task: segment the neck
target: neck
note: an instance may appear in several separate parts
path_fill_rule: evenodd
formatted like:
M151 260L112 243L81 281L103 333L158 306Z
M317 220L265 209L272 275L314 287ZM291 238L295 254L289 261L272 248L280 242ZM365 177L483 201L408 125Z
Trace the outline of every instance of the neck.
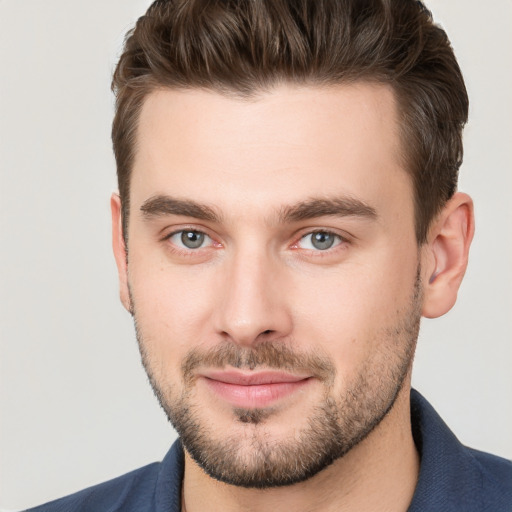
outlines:
M183 485L183 501L186 506L186 512L196 512L207 510L214 512L228 512L235 511L254 512L281 509L284 502L287 509L299 512L323 512L356 510L360 512L373 511L392 512L406 511L412 499L419 471L419 457L413 441L410 418L409 386L405 384L392 409L370 435L344 456L307 481L295 485L261 490L241 488L219 482L210 477L185 453L185 473Z

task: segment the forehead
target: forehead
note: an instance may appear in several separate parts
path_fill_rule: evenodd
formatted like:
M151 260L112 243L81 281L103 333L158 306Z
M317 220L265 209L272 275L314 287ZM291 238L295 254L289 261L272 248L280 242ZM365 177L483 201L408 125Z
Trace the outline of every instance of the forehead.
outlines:
M355 197L376 204L402 196L411 202L412 190L407 173L402 168L396 105L392 90L385 85L358 83L325 88L282 85L251 99L240 99L205 90L159 90L151 93L144 103L139 120L136 151L131 184L131 205L140 205L151 196L160 195L189 198L226 209L249 211L252 206L275 208L283 204L292 204L311 196L336 195Z

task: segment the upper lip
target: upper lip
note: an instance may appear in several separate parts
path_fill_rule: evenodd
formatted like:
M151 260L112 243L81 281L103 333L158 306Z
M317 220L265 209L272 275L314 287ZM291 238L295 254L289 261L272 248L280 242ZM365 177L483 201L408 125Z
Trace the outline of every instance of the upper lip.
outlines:
M297 375L279 371L251 371L225 370L213 370L209 371L201 372L201 375L206 378L229 384L245 386L270 384L279 383L291 383L301 381L310 377L307 375Z

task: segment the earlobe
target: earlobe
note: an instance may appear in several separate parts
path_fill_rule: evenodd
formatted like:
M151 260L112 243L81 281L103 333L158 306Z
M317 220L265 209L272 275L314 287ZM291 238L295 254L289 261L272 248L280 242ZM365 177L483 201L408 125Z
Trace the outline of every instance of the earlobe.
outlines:
M120 298L124 307L132 314L132 308L128 285L128 274L127 251L123 234L122 211L120 198L117 193L113 193L111 197L112 231L112 242L114 255L118 271L120 291Z
M424 297L422 315L428 318L433 318L441 316L450 310L455 303L458 291L466 270L468 261L469 248L474 234L474 220L473 203L468 194L456 193L445 206L431 227L428 240L423 250L424 290Z

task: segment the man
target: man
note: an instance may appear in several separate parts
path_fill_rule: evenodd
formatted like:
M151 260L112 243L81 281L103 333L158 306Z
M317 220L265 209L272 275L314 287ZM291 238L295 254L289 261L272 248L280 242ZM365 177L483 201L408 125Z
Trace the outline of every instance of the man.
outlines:
M411 389L411 369L421 316L436 318L452 308L465 270L474 227L472 199L455 190L462 156L461 130L467 118L468 101L462 77L447 38L417 1L303 0L201 1L157 0L129 35L113 79L117 100L113 134L120 193L112 197L113 239L123 305L133 315L143 363L158 399L181 438L162 461L45 506L38 510L187 510L284 510L288 511L373 510L512 510L512 463L462 447L425 399Z

